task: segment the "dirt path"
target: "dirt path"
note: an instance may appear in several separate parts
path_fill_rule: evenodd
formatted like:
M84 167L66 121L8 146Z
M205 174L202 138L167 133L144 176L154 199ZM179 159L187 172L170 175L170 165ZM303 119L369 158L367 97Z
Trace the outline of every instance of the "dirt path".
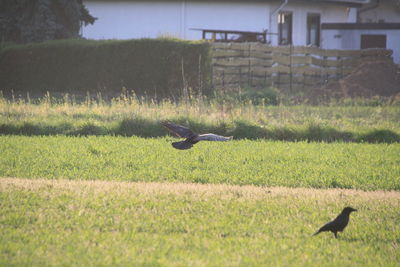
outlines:
M65 191L72 191L78 194L118 192L120 194L141 194L145 195L166 194L173 194L179 196L184 196L205 199L214 197L226 199L259 199L280 197L301 198L311 198L328 200L355 198L366 200L389 200L400 201L400 192L394 191L367 191L343 189L323 189L301 188L274 187L244 186L217 184L172 183L123 182L113 181L107 181L59 180L33 179L9 178L0 178L0 192L19 190L46 191L54 190Z

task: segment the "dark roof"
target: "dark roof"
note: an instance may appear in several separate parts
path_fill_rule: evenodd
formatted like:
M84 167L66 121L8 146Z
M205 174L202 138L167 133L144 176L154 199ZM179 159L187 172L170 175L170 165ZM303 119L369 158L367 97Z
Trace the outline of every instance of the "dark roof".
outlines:
M322 3L326 2L333 3L340 3L345 4L343 3L352 4L367 4L370 2L367 0L290 0L289 3L294 2L302 2L300 1L307 2L318 2Z
M320 27L324 30L400 30L400 23L322 23Z
M351 7L360 7L364 4L368 4L370 2L367 0L289 0L289 3L297 2L314 3L318 4L319 3L328 3L340 5L343 5Z

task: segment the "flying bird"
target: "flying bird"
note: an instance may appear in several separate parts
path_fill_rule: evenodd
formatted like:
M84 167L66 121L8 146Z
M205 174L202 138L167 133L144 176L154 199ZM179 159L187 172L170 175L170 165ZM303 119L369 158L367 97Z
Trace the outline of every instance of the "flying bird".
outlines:
M335 236L338 239L337 232L342 232L347 225L349 221L349 216L351 212L357 211L358 210L351 207L345 207L343 210L333 221L329 222L323 226L315 233L312 235L316 235L322 232L327 231L331 231Z
M233 139L232 135L231 137L226 137L210 133L204 134L199 134L194 132L190 129L186 127L179 125L166 121L161 124L168 130L175 135L182 138L185 138L185 140L178 142L173 142L172 145L174 148L182 150L189 149L195 144L200 141L228 141Z

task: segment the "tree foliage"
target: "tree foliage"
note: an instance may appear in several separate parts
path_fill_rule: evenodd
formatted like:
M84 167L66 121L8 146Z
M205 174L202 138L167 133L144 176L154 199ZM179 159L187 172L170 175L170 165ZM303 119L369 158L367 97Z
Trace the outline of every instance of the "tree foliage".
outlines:
M396 5L397 10L400 11L400 0L394 0Z
M86 9L81 0L0 0L0 42L14 42L18 43L37 42L48 40L79 37L79 31L82 24L93 24L96 19L90 15L88 10Z

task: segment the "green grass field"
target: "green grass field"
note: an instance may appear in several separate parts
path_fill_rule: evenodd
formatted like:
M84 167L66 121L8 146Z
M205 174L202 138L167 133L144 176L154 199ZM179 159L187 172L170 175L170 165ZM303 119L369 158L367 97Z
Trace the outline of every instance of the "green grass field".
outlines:
M184 104L139 102L132 98L116 98L110 103L91 101L78 104L66 97L58 102L48 96L36 104L23 101L0 99L0 266L353 266L398 266L400 262L400 106L254 106L248 103L206 102ZM178 140L168 136L159 121L169 119L189 126L199 131L232 134L237 138L229 142L201 142L188 151L172 149L171 142ZM330 232L310 237L320 226L334 218L348 204L359 210L351 215L350 224L337 240Z
M321 188L348 188L368 190L400 190L400 144L315 143L295 142L257 141L244 140L225 142L201 142L195 145L193 149L182 151L172 148L171 144L176 138L167 138L149 139L134 137L114 137L110 136L94 137L76 137L54 136L36 137L14 136L0 136L0 176L7 177L66 179L136 181L219 183L242 185L251 184L255 185Z
M367 192L352 190L331 189L327 190L275 188L247 186L207 185L170 183L135 183L102 181L32 180L0 178L0 238L0 266L109 266L114 265L139 266L398 266L400 259L400 194L396 192ZM346 204L358 208L358 212L352 214L349 225L337 240L331 233L322 233L317 236L311 236L319 227L336 216Z

